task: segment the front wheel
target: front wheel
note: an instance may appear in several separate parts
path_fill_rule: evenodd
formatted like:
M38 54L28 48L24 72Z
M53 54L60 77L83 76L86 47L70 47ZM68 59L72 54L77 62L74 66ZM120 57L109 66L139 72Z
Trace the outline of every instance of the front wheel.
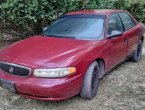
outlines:
M137 62L141 59L142 51L142 41L140 41L138 46L135 52L134 52L132 57L131 58L132 61Z
M80 93L81 97L87 99L91 100L92 99L96 96L98 90L99 84L99 66L97 62L98 61L94 61L88 68L88 69L85 75L83 84L82 89Z

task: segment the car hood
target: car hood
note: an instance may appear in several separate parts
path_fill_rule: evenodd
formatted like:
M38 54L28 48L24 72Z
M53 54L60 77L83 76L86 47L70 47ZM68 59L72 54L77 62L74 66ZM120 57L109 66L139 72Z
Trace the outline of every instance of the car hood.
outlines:
M22 65L27 66L33 68L44 68L62 67L71 64L71 62L83 52L85 52L91 48L93 47L93 45L98 41L84 40L80 40L64 38L45 37L40 36L36 36L18 42L11 45L5 48L0 50L0 61L13 63Z

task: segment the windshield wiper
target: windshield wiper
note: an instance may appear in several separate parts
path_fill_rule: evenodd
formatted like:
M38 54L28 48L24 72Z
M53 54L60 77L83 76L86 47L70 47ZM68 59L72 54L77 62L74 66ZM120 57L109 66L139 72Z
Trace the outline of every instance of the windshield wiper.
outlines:
M51 37L62 38L66 38L75 39L75 37L66 36L62 36L52 35L41 34L41 35Z
M41 36L49 36L46 34L38 34Z
M75 39L75 37L65 36L57 36L55 37L62 38L66 38Z

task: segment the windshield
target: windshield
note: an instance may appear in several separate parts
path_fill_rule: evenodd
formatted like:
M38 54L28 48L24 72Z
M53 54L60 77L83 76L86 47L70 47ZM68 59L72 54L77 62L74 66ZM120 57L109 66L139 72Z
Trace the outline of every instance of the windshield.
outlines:
M42 34L48 36L64 38L64 37L67 38L84 39L95 39L97 40L101 39L103 32L104 29L104 25L105 19L101 17L84 17L66 16L68 17L63 17L59 19L47 28Z

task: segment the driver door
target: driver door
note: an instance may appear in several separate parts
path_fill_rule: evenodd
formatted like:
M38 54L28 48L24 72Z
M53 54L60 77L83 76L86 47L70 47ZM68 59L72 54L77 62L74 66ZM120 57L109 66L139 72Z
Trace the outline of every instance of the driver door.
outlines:
M108 60L110 64L111 67L113 67L120 63L122 61L127 57L127 45L128 41L127 40L127 36L123 34L115 37L109 38L108 39L109 44L108 53ZM124 33L123 32L123 25L120 18L118 14L113 14L110 18L108 28L108 32L107 30L108 37L112 36L113 32L117 32L116 31Z

